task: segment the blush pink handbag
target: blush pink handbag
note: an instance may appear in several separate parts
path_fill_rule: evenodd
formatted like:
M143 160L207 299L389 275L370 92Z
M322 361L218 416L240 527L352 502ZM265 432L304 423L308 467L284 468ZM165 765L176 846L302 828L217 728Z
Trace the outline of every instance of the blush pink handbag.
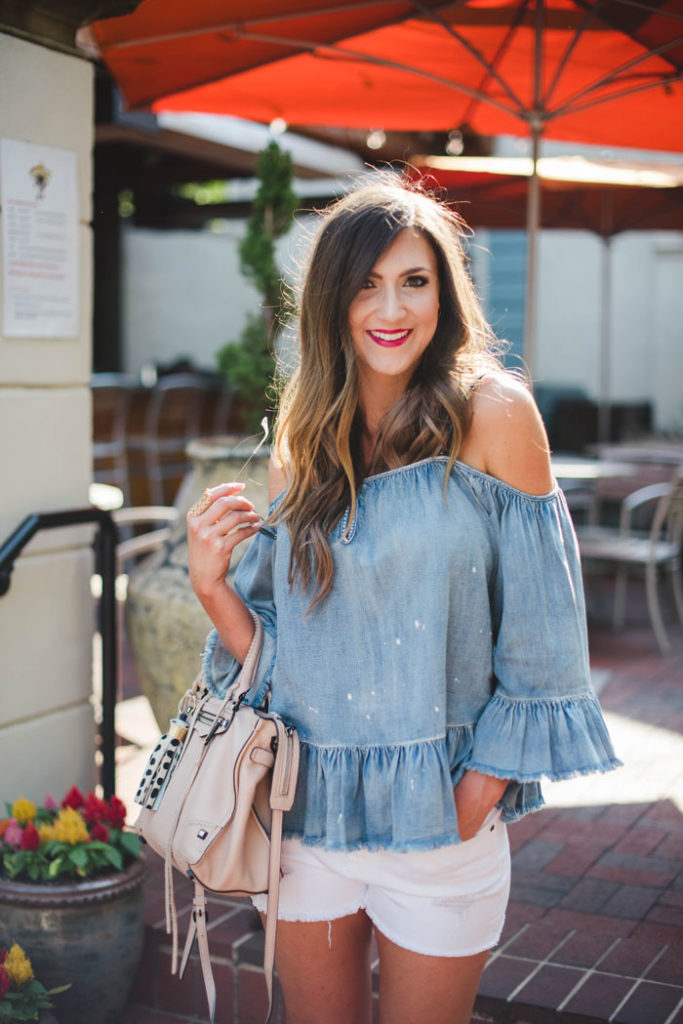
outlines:
M151 755L134 801L142 806L135 828L140 837L165 860L166 925L173 938L172 974L178 971L178 929L172 871L174 867L194 881L193 913L178 973L182 977L196 935L212 1022L216 1006L216 989L211 968L206 925L206 893L248 896L268 892L264 968L269 1000L268 1021L272 1012L272 985L280 874L280 855L283 813L291 808L295 794L299 757L297 732L269 710L244 704L244 699L252 683L262 646L263 626L254 614L255 634L239 677L224 699L209 693L201 674L179 704L179 714Z

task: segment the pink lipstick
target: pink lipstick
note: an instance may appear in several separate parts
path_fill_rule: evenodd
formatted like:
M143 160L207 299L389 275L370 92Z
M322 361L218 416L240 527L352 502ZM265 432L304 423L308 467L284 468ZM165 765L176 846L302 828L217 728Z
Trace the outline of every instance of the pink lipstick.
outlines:
M412 333L412 329L401 329L399 330L368 330L367 333L373 342L383 347L397 347L404 343Z

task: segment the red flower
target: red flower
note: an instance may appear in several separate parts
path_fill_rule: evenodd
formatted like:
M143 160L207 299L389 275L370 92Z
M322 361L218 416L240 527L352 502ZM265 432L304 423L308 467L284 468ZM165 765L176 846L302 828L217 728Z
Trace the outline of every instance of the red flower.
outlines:
M82 811L83 816L89 825L93 825L104 820L108 820L108 807L105 801L96 796L94 792L90 791L85 798Z
M0 1000L4 999L10 987L10 979L5 968L0 965Z
M92 840L100 841L106 843L109 841L109 832L106 826L101 823L97 823L92 828L90 834Z
M125 804L115 795L110 798L105 818L113 828L121 829L125 823L126 813L126 809Z
M37 850L41 842L39 832L33 823L29 822L25 827L22 834L21 847L22 850Z
M84 803L84 798L82 793L75 785L71 788L62 801L62 808L70 807L76 810L80 809Z

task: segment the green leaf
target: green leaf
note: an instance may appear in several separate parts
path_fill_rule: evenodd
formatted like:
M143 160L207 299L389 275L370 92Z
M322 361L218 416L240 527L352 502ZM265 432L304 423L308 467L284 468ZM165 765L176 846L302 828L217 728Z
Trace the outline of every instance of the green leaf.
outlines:
M115 867L119 871L123 869L123 859L120 852L109 846L103 853L110 864Z
M72 850L69 857L70 861L78 868L86 868L88 863L88 852L84 845L75 845Z
M141 856L142 850L141 844L138 835L132 832L125 831L120 833L119 842L122 848L131 856L138 859Z
M51 861L48 870L48 878L54 878L70 868L70 864L66 857L62 855Z
M32 881L37 881L42 879L42 871L40 863L34 862L28 865L28 875Z

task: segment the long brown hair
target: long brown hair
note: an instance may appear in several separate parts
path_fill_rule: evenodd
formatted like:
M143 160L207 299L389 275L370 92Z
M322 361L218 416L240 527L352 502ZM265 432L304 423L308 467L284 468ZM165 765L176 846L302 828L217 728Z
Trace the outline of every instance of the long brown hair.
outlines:
M350 506L349 524L353 522L358 494L364 476L442 454L448 455L450 472L469 425L468 395L479 373L499 365L492 353L493 336L484 316L467 270L462 221L447 207L413 185L401 184L382 175L379 181L359 186L324 212L301 288L299 307L300 364L282 393L277 424L276 455L286 470L288 487L274 518L287 523L291 539L290 584L298 577L306 590L313 581L312 607L326 596L333 585L334 566L328 535ZM370 466L364 465L360 445L362 414L359 408L356 359L348 323L348 307L383 253L406 227L421 232L433 248L439 272L440 308L436 330L404 394L384 418Z

